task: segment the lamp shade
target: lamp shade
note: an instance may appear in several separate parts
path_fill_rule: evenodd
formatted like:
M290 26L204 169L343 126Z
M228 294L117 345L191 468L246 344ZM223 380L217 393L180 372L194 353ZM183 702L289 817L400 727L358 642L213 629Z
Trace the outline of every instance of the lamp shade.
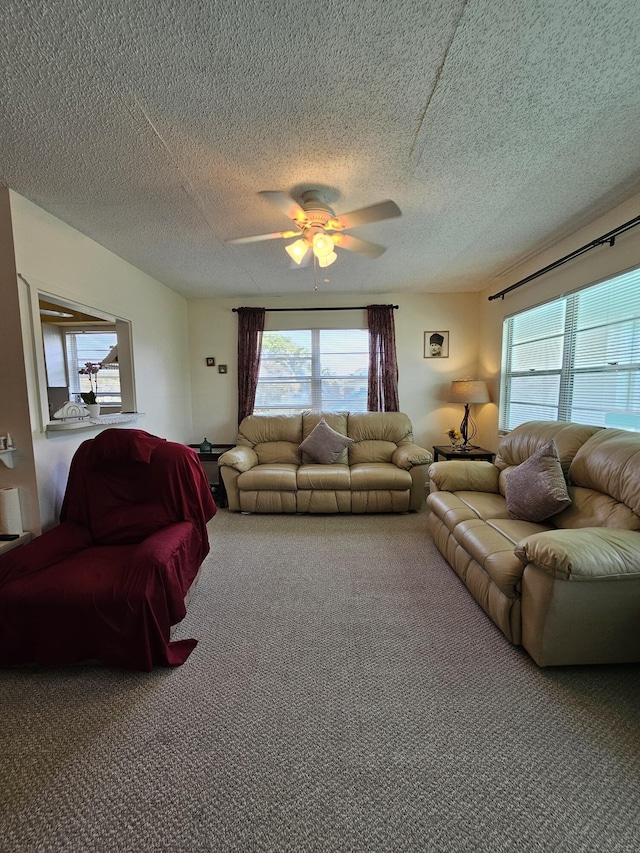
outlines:
M293 243L285 246L285 249L295 263L300 264L309 250L309 247L303 239L298 239Z
M489 394L486 382L482 380L463 379L465 380L455 380L451 382L451 387L448 401L454 403L485 403L490 402Z
M325 257L320 257L316 260L318 260L318 265L322 268L327 267L334 263L337 258L337 254L335 252L331 252L330 254Z

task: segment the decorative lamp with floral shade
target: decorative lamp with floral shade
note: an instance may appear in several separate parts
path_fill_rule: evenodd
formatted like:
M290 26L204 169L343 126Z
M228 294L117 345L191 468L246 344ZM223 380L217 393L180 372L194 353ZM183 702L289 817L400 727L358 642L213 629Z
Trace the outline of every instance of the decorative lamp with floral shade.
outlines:
M463 403L465 407L463 419L460 425L460 431L463 441L459 449L462 452L471 450L474 446L470 444L477 432L477 427L470 415L470 406L474 403L485 403L490 402L490 398L487 385L484 380L465 379L452 381L448 402Z

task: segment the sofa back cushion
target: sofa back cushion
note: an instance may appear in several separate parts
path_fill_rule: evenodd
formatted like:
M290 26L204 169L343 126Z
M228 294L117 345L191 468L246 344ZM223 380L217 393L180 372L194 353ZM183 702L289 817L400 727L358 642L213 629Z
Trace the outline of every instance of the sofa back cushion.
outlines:
M352 465L367 462L390 462L397 447L404 444L413 444L412 423L406 414L398 412L373 412L359 413L337 412L330 413L306 411L298 415L280 415L274 416L252 415L244 418L239 427L237 444L252 447L258 457L259 464L281 463L298 464L312 460L303 456L298 447L322 418L336 431L346 435L355 442L335 460Z
M550 523L559 528L566 529L592 527L605 527L619 529L640 530L640 517L623 503L619 502L610 496L596 490L574 486L569 486L570 505L550 519Z
M636 516L640 517L640 434L612 428L606 428L595 434L580 448L572 462L569 471L569 480L572 485L600 493L623 505Z
M301 461L301 454L298 448L302 440L302 415L282 415L272 416L252 415L243 419L239 427L237 444L252 447L256 453L259 464L284 463L299 465Z
M372 462L391 462L393 454L399 445L413 443L412 425L408 416L400 412L369 412L365 413L350 413L348 417L347 434L354 442L348 449L349 461L350 465Z
M551 421L529 421L513 429L500 442L495 462L501 472L499 485L501 494L506 494L506 475L511 467L516 466L525 461L542 447L554 441L563 472L566 477L571 464L578 450L595 434L602 430L601 427Z

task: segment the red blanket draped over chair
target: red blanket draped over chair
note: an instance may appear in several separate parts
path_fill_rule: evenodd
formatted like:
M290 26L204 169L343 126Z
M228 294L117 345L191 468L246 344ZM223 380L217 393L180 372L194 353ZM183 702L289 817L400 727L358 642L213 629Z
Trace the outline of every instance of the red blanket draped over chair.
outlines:
M196 645L195 639L170 642L170 628L186 615L185 597L209 548L206 524L217 510L197 454L185 445L167 441L140 430L109 429L80 445L73 458L58 526L0 558L0 664L34 663L49 665L96 659L105 664L149 671L156 665L181 665Z

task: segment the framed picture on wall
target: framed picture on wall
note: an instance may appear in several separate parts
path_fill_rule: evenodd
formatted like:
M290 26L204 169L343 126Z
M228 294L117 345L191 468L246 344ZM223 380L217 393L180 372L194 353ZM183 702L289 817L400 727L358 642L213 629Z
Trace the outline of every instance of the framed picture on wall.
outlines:
M449 331L424 331L424 358L445 358L449 357Z

